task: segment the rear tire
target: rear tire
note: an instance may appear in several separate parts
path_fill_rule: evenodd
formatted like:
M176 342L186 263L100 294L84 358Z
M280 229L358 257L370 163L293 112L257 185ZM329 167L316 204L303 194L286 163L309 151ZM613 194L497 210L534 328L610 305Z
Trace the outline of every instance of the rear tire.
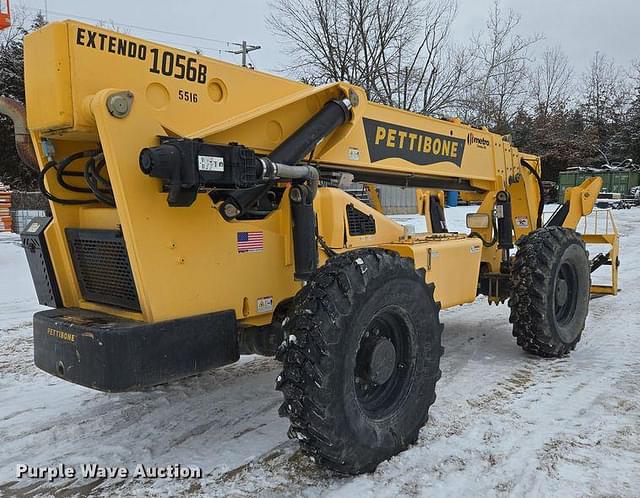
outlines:
M518 249L512 271L512 288L509 303L511 310L510 321L513 325L513 334L518 344L527 352L544 357L560 357L573 350L580 340L588 311L590 292L590 266L583 239L573 230L556 226L539 229L517 241Z
M435 384L440 377L441 337L442 327L438 318L439 306L433 299L434 285L425 283L423 270L416 271L412 260L400 257L397 253L378 249L360 249L331 258L295 297L293 310L284 327L288 338L280 353L284 368L275 385L285 396L279 414L290 418L289 436L300 440L301 449L318 463L340 472L354 474L373 471L378 464L403 450L416 441L420 429L427 420L429 408L435 400Z

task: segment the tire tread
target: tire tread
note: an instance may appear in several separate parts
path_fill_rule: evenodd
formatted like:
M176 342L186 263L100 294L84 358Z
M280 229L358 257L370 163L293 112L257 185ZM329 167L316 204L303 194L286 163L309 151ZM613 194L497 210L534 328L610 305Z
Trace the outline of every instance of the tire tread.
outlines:
M438 318L439 304L433 300L434 285L424 283L424 272L415 268L412 260L400 257L397 253L383 249L368 248L355 250L332 257L325 264L296 296L292 312L284 325L286 339L275 356L283 362L283 370L276 380L276 389L281 390L285 398L279 410L279 415L288 417L290 421L289 437L299 439L302 450L313 458L315 462L340 472L354 474L374 470L378 463L364 465L360 462L344 461L344 446L349 442L342 441L338 421L331 419L331 408L335 396L327 387L327 378L332 374L334 365L331 352L339 343L347 314L356 301L356 297L366 292L368 280L382 274L398 272L407 277L421 280L426 286L430 301L425 306L431 305L438 324L433 332L437 350L436 359L430 380L434 392L436 382L440 377L439 360L443 350L441 346L442 325ZM403 449L415 442L418 436L418 431L404 438L398 434L394 435ZM424 400L424 420L426 423L429 407L436 398Z
M517 243L518 251L511 271L512 291L509 301L510 313L509 321L513 324L513 335L522 349L538 356L550 358L563 356L572 351L580 340L585 323L584 318L579 325L580 333L569 345L556 340L550 335L550 329L545 311L549 294L544 290L550 287L555 254L558 247L577 243L585 251L584 241L574 230L555 226L540 229L520 238Z

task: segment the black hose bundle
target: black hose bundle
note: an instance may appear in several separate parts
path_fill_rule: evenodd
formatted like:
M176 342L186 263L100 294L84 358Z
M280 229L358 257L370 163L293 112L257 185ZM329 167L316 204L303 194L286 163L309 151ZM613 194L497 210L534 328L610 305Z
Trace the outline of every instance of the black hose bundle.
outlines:
M536 229L543 227L542 221L544 206L544 189L541 177L535 169L523 159L522 159L520 164L524 167L533 175L537 182L539 193L539 198L540 198L538 206L536 225Z
M99 175L105 165L104 154L99 150L88 150L71 154L59 162L55 161L48 162L40 172L38 178L38 186L43 195L53 202L64 205L86 205L102 203L115 207L115 202L109 181ZM45 177L51 169L56 169L56 179L59 185L68 191L95 195L93 199L68 199L57 197L47 190L45 184ZM66 170L71 164L82 158L87 158L83 172ZM64 177L83 177L88 187L81 187L69 184Z
M115 202L109 181L103 178L100 174L106 163L102 152L89 158L85 165L84 177L90 189L98 200L110 206L115 207Z

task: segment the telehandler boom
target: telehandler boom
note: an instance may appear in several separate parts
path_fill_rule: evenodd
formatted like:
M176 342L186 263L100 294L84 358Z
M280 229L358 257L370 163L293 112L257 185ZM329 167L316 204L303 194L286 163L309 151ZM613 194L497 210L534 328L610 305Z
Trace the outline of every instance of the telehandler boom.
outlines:
M520 152L502 137L456 120L440 120L371 103L362 89L344 82L314 87L73 21L53 22L25 38L25 77L28 126L39 168L40 188L50 201L51 215L31 222L22 237L40 302L52 308L34 315L34 350L36 366L60 378L102 391L122 391L148 387L237 361L241 352L275 355L284 365L276 383L285 398L279 413L291 420L290 434L315 461L347 474L368 471L414 442L433 402L442 350L439 310L474 301L479 293L498 304L509 299L514 336L524 350L547 358L565 355L579 342L588 310L591 268L583 240L575 231L579 219L591 212L601 184L597 177L570 191L562 208L543 226L540 158ZM419 187L428 233L414 233L336 187L345 173L358 182ZM459 190L481 201L477 213L468 216L469 234L448 232L438 191Z

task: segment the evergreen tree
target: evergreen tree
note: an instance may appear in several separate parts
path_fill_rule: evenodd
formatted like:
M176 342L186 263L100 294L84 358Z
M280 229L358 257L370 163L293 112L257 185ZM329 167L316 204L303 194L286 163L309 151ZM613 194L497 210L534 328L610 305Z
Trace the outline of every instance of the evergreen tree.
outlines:
M23 60L24 62L23 37L30 31L41 27L47 23L40 12L34 19L29 28L25 28L21 23L14 25L9 33L5 34L0 42L0 94L20 101L25 103ZM12 121L7 117L0 114L0 149L2 153L0 157L0 180L15 189L32 190L36 188L36 174L21 162L16 152Z
M636 97L631 106L625 128L626 148L626 156L633 158L635 162L640 163L640 91L638 91Z

